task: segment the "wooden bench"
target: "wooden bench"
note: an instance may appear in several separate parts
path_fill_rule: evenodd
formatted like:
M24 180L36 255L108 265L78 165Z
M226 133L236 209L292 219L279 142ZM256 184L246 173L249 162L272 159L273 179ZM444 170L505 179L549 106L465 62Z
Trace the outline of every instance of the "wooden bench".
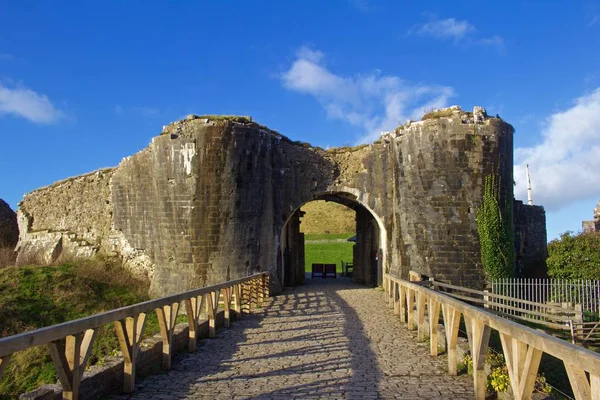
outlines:
M319 276L323 278L325 278L325 273L324 264L318 263L313 263L312 266L311 278L315 278L315 274L320 274Z
M329 277L337 278L336 269L336 264L324 264L325 269L324 278Z

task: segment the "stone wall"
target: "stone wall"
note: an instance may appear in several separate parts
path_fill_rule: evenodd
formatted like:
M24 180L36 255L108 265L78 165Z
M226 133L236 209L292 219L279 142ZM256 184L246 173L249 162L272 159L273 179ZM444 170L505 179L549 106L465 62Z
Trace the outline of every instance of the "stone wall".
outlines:
M236 278L257 270L271 270L273 291L280 290L283 284L285 247L282 232L295 243L303 239L283 226L304 203L318 199L335 201L357 210L360 226L362 271L354 269L364 283L376 284L384 270L406 278L410 269L457 284L480 287L484 279L480 261L475 212L482 198L484 176L493 173L501 174L502 195L510 202L512 198L512 127L498 118L489 118L481 109L472 114L453 107L440 117L407 124L383 135L376 143L352 148L321 149L291 140L245 118L200 118L193 116L169 125L147 148L123 160L117 168L64 181L28 194L22 203L19 212L22 227L19 256L24 259L37 251L34 244L46 239L51 247L68 234L93 246L96 251L121 255L130 266L146 271L152 280L151 290L154 295L162 295Z
M58 258L89 257L100 249L109 249L108 239L112 223L112 207L110 203L110 188L109 184L113 169L105 169L61 181L27 194L19 205L18 218L20 237L17 262L21 264L26 263L40 263L44 264L55 262Z
M547 272L546 259L548 255L547 250L547 240L545 210L542 206L529 205L525 204L521 201L515 200L513 206L513 214L515 238L516 276L520 277L533 278L538 278L547 277Z
M19 234L16 214L6 202L0 199L0 249L14 249L18 241L18 236Z
M590 221L582 221L582 232L586 233L591 232L596 232L600 231L600 201L599 201L593 211L593 215L594 219Z

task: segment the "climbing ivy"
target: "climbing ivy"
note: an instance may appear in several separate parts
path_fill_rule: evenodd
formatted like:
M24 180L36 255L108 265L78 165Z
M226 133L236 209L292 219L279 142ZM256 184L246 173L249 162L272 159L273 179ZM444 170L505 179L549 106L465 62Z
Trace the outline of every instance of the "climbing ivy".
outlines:
M505 204L504 211L500 206L500 184L496 174L491 174L485 177L483 201L477 212L477 226L480 243L481 258L485 273L488 279L495 278L512 277L514 268L514 242L512 224L512 209L509 204Z

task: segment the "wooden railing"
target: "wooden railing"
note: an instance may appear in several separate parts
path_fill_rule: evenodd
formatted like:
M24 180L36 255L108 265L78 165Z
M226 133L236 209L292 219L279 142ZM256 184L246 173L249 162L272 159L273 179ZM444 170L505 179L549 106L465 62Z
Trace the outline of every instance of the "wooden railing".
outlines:
M491 330L499 332L514 399L527 399L531 397L542 354L547 353L563 361L574 394L577 399L600 399L600 355L589 350L499 316L441 292L429 288L424 285L404 280L385 274L384 281L387 302L401 321L407 323L409 329L418 329L417 336L419 340L424 340L427 334L430 338L430 355L438 356L437 340L440 311L442 312L445 332L449 374L457 375L457 340L461 316L465 323L473 366L473 374L476 399L485 399L486 379L484 366ZM429 324L425 325L425 316L427 310Z
M568 339L573 343L582 342L584 330L582 325L583 317L580 309L552 303L541 303L489 292L485 290L477 290L444 283L430 278L423 284L428 284L432 289L441 291L450 296L485 308L494 314L522 321L527 324L548 328L547 331L557 337Z
M202 312L207 315L209 330L209 337L214 337L216 329L216 317L220 301L223 308L225 326L229 326L232 308L240 316L254 305L262 303L263 299L269 296L269 273L259 273L254 275L137 304L79 319L7 337L0 338L0 378L14 353L39 345L47 345L63 390L63 399L77 399L79 395L79 386L98 328L113 323L124 360L124 392L130 393L134 390L136 360L145 325L147 314L153 312L157 313L162 341L162 369L170 369L173 352L173 336L176 320L181 304L185 304L189 330L189 351L196 351Z

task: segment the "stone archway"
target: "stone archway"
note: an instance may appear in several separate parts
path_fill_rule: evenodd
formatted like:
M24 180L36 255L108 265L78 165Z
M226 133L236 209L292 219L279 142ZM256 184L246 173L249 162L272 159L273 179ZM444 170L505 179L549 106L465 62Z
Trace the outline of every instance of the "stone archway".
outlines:
M355 211L356 231L356 241L353 253L353 262L354 266L353 281L357 283L373 286L381 284L386 263L385 259L387 238L385 227L382 220L376 213L350 193L344 192L326 192L315 196L315 198L304 203L289 216L281 230L277 268L277 275L284 286L292 286L303 283L305 278L304 234L300 230L301 218L303 214L302 206L310 201L323 200L337 203L345 206Z

